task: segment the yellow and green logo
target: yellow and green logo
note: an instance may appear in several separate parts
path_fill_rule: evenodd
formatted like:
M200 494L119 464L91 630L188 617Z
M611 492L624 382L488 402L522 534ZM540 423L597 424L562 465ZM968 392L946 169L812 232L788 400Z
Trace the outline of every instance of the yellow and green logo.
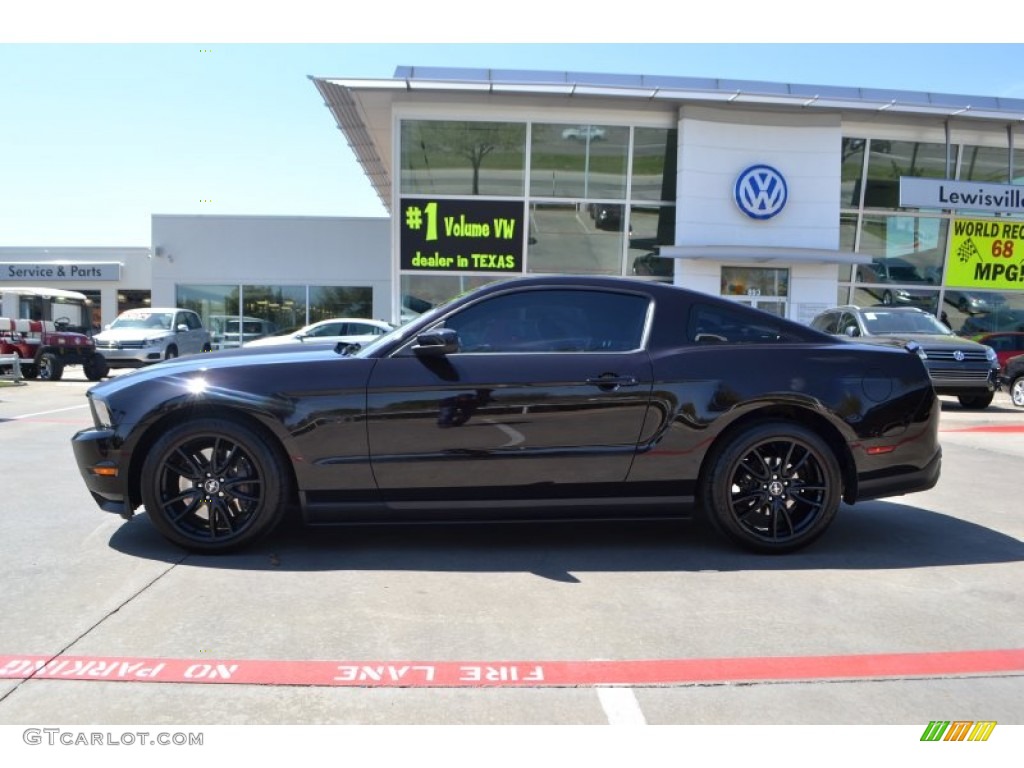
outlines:
M994 721L931 721L926 728L920 740L925 741L987 741L998 723Z

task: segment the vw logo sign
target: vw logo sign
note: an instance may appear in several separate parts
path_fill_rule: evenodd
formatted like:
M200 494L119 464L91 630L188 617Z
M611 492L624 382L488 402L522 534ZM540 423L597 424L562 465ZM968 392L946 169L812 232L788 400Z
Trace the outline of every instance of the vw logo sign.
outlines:
M780 213L786 204L788 197L788 189L785 179L779 171L771 166L761 164L749 167L740 174L735 184L734 195L737 206L748 216L755 219L769 219Z
M965 359L965 354L960 350L958 349L954 351L953 356L956 361L961 362Z

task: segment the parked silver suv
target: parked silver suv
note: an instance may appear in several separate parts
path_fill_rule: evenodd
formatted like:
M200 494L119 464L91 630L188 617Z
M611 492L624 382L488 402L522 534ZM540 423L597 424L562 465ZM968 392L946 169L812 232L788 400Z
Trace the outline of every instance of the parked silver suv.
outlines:
M999 365L997 355L991 347L957 336L931 314L915 307L873 307L841 306L821 313L811 321L812 328L836 335L845 336L860 342L899 346L914 344L928 369L936 394L957 396L963 408L984 409L991 403L998 386Z
M211 346L210 334L204 327L198 314L190 310L175 308L149 308L129 310L123 313L103 331L94 337L96 348L106 359L110 368L137 367L184 355L210 351Z

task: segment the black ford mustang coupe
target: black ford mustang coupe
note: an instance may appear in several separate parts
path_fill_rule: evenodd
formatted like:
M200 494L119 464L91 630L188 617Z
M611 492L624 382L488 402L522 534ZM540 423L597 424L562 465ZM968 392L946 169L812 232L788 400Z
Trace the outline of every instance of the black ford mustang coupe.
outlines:
M842 503L931 489L939 478L941 455L937 434L940 407L923 362L915 350L862 345L722 299L664 284L621 278L527 277L489 285L440 306L368 346L292 345L226 351L163 363L92 386L88 393L95 426L73 435L72 445L84 482L101 508L130 518L140 505L166 539L195 552L218 553L243 547L266 535L295 507L308 524L683 517L699 511L726 537L755 552L787 552L805 546L824 533Z

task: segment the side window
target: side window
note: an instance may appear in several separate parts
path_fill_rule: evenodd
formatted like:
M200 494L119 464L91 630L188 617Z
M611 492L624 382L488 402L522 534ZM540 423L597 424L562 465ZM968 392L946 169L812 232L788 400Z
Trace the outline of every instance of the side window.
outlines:
M728 307L697 303L691 309L687 333L687 340L692 343L705 344L745 344L784 343L801 340L799 337L787 331L783 325L774 323L770 319L763 319L757 315Z
M344 324L334 323L329 323L312 330L308 336L315 337L338 336L344 335Z
M837 328L838 324L837 322L839 315L833 312L828 312L814 319L812 323L813 328L820 331L831 334L835 334L839 332Z
M579 352L628 351L642 348L649 302L646 297L633 294L586 290L531 290L497 296L470 306L445 321L445 327L456 330L460 338L460 351L464 353L534 352Z
M190 330L200 330L202 327L201 321L196 314L189 312L184 315L185 320Z
M845 312L842 316L836 333L846 336L861 336L860 328L855 316L851 313Z

